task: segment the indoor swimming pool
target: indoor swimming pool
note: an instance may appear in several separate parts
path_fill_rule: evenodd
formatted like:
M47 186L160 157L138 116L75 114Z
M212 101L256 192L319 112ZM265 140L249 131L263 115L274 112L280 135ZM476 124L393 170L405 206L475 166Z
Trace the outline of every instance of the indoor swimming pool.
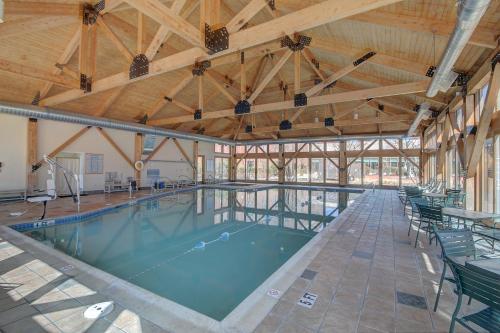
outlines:
M216 320L221 321L260 285L359 196L361 191L339 191L324 189L274 187L252 191L244 191L204 188L182 193L146 200L81 220L23 231L26 235L97 268Z

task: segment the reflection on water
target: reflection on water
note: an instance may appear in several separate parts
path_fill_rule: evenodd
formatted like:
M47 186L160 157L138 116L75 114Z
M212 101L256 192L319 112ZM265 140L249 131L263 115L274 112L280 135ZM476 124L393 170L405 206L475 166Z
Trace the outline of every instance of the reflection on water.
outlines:
M220 321L258 286L315 235L319 232L357 197L357 193L274 188L257 191L232 191L213 189L205 189L143 202L137 205L122 208L77 223L61 225L25 232L29 236L87 263L215 319Z

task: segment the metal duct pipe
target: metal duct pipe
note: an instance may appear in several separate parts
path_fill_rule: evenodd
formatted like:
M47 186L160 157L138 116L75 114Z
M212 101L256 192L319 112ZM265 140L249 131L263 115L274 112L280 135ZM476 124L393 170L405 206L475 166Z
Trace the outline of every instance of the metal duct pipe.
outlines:
M50 108L44 108L36 106L7 103L4 102L0 104L0 113L8 114L33 118L79 124L89 126L108 128L138 133L155 135L181 139L214 143L235 145L234 141L227 140L203 135L193 134L144 125L90 116L66 112Z
M0 23L3 23L4 21L4 1L2 0L0 0Z
M422 103L420 106L419 110L416 117L413 121L408 131L408 136L412 136L415 135L417 129L421 121L428 118L431 112L429 103Z
M452 71L453 66L470 38L473 32L489 5L490 0L460 0L458 3L458 16L455 28L449 40L445 51L439 65L426 94L429 97L434 97L440 91L447 91L458 75Z

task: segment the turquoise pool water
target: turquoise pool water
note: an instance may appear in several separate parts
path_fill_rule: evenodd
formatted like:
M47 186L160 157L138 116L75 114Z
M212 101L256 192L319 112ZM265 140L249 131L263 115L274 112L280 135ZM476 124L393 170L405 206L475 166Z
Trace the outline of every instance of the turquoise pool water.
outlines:
M356 193L303 189L272 188L258 191L232 191L216 189L202 189L171 196L145 201L138 204L113 210L77 223L58 225L24 232L29 236L91 265L217 320L221 320L316 234L320 231L360 194Z

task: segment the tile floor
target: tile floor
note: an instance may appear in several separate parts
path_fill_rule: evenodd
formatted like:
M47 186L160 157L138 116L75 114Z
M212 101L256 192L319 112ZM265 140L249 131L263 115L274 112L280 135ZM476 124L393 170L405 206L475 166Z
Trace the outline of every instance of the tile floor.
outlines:
M407 237L408 221L403 212L395 191L381 190L361 196L352 209L346 211L347 218L305 271L281 297L274 307L254 332L343 332L448 332L450 314L454 310L455 298L450 285L445 285L439 308L435 314L432 310L441 271L441 263L438 249L433 245L429 246L424 236L416 249ZM0 332L138 332L168 332L118 304L108 317L94 321L83 318L83 312L87 306L104 298L92 288L66 274L49 260L37 259L30 253L4 240L0 240ZM117 202L126 198L113 196L89 196L85 198L89 207L103 206L107 202ZM318 295L311 309L296 304L306 291ZM474 301L471 306L463 306L468 311L478 310L479 305ZM2 213L0 219L2 224L10 224L10 220ZM466 332L458 324L456 332ZM416 235L414 230L411 236L412 241ZM63 198L59 204L64 209Z

